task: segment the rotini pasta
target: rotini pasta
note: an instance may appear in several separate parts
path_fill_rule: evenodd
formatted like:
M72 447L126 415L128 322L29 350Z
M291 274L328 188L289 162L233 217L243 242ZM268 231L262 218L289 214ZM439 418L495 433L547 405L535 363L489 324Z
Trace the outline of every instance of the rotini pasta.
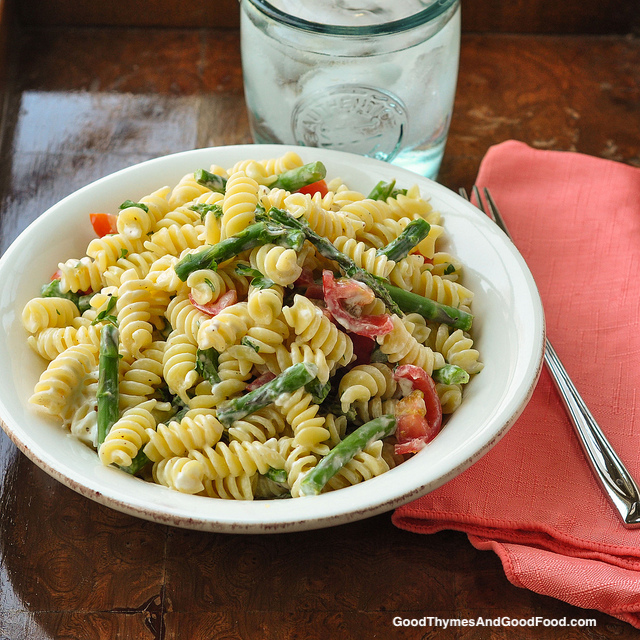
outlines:
M463 284L462 263L443 246L447 222L415 185L379 201L337 178L300 191L290 179L304 163L298 154L290 152L279 158L243 160L226 169L216 164L184 175L173 187L165 186L139 198L123 197L123 206L109 218L111 231L89 242L84 256L59 261L55 281L26 303L21 316L29 346L48 363L29 401L39 412L58 417L70 432L95 451L102 464L119 467L174 491L218 499L246 500L304 496L306 478L329 453L359 427L375 419L401 421L409 402L421 402L401 368L407 366L434 378L432 396L423 400L438 403L447 417L463 403L466 380L483 369L471 330L434 321L421 307L399 312L375 286L391 285L469 315L474 293ZM404 453L393 435L373 440L344 459L338 471L323 484L322 491L334 491L376 478L404 461ZM118 405L108 434L98 433L98 386L103 370L100 341L112 334L116 324ZM416 217L428 221L431 231L421 242L390 260L382 249L396 240ZM295 387L277 386L293 371L306 371L313 380ZM465 374L454 379L443 375L451 370ZM292 227L277 220L288 213ZM234 407L253 402L246 413ZM329 249L314 234L329 240ZM297 224L305 233L290 231Z
M253 179L245 175L243 171L238 171L230 176L228 180L222 206L221 234L223 238L229 237L243 231L255 218L255 211L258 200L258 183Z

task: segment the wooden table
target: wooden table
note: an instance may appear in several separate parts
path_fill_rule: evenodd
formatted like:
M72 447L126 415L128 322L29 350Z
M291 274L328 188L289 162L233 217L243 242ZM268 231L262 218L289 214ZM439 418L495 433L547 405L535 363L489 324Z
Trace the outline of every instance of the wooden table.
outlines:
M463 534L450 531L424 537L395 529L388 514L325 530L268 536L208 534L162 526L120 514L77 495L38 469L0 432L0 639L37 640L47 638L228 639L512 638L633 638L638 631L614 618L516 588L506 580L497 556L475 550ZM251 142L243 98L238 35L235 31L192 30L32 28L13 38L2 122L0 184L2 207L0 249L4 251L19 232L57 200L93 180L147 158L197 147ZM472 186L482 157L490 145L515 137L537 148L575 150L640 166L640 42L630 37L466 35L463 39L460 76L453 124L439 181L453 189ZM395 615L406 617L596 618L596 629L493 628L484 630L393 627Z

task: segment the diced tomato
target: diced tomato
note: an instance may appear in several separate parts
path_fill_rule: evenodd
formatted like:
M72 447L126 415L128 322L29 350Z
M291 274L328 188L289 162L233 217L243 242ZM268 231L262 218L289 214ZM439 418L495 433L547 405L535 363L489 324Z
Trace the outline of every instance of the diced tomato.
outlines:
M356 359L353 364L356 365L369 364L373 350L375 347L375 341L368 337L353 333L348 334L351 339L353 344L354 354L356 355Z
M60 269L57 269L52 275L50 279L50 281L59 280L61 279L62 273Z
M90 213L90 220L94 230L99 237L102 237L108 234L112 234L117 233L117 215L105 213Z
M328 187L324 179L310 184L299 189L297 192L312 195L319 193L323 197L327 195L328 191Z
M389 333L393 330L393 324L388 314L364 316L360 315L364 305L374 300L374 295L370 288L364 284L348 278L335 279L334 274L329 270L323 270L323 279L324 298L328 309L336 321L352 333L371 338Z
M324 297L322 284L316 283L313 276L312 270L307 267L303 267L301 274L294 283L294 288L302 289L306 290L304 295L309 298L322 300Z
M312 270L307 267L303 267L300 275L294 283L293 287L301 287L308 286L315 283Z
M211 316L215 316L224 309L236 303L238 298L236 290L229 290L214 302L203 305L197 303L191 294L189 294L189 299L192 305L201 311Z
M397 381L406 380L411 382L413 389L412 393L398 402L396 409L397 428L396 433L398 442L394 448L397 454L415 453L423 448L440 432L442 425L442 409L433 379L422 369L414 365L402 365L395 370L394 377Z
M311 299L322 300L324 299L324 289L322 285L314 283L308 286L306 290L306 297Z
M262 386L268 382L276 377L272 372L268 372L258 377L249 384L246 388L247 391L252 391Z

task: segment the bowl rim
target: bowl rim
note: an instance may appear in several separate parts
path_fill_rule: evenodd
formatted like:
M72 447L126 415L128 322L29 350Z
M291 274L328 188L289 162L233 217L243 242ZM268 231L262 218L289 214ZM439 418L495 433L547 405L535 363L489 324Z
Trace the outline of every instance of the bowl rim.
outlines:
M455 461L435 477L425 474L400 493L388 486L389 475L403 468L409 461L379 477L335 492L292 500L266 500L246 503L179 494L180 502L168 495L178 493L127 475L128 488L133 481L145 485L140 493L122 495L122 479L107 474L126 475L118 470L100 466L90 478L42 448L27 428L16 421L6 407L4 392L0 389L0 425L20 450L39 467L58 481L82 495L110 508L154 522L190 529L234 533L269 533L321 528L358 520L394 509L434 490L461 473L484 455L504 436L520 415L531 398L542 368L545 336L544 312L535 282L523 258L508 237L464 199L442 185L406 170L377 160L339 151L287 145L264 145L250 144L201 148L165 155L132 165L91 182L56 203L35 220L18 236L0 259L0 274L4 273L26 241L59 212L113 182L117 183L143 173L174 166L183 166L187 173L201 157L220 164L221 156L234 157L238 160L251 158L260 159L280 157L290 151L325 162L331 172L333 166L349 167L373 174L391 174L399 180L418 184L426 195L455 203L457 212L470 220L494 241L507 258L520 268L519 275L527 285L527 302L533 308L531 346L522 376L525 383L513 392L498 415L493 428L476 435L459 451ZM210 507L202 509L198 501L217 502L219 507L213 514ZM152 486L153 505L143 498ZM446 225L448 211L441 211ZM62 435L75 440L68 432L62 431ZM77 441L80 446L91 452L89 448ZM226 161L230 167L235 160Z

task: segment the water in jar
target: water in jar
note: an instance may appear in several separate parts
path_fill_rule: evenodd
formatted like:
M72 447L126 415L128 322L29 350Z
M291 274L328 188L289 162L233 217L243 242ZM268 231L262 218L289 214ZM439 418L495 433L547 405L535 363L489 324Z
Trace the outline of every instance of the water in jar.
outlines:
M457 79L460 39L460 10L457 1L432 22L407 31L378 35L353 36L317 33L283 24L261 13L247 0L243 0L241 16L242 55L245 93L254 142L306 145L348 151L392 162L434 179L440 166L450 122ZM316 23L351 26L372 26L399 19L421 10L432 1L344 0L324 3L308 0L277 0L279 8Z

